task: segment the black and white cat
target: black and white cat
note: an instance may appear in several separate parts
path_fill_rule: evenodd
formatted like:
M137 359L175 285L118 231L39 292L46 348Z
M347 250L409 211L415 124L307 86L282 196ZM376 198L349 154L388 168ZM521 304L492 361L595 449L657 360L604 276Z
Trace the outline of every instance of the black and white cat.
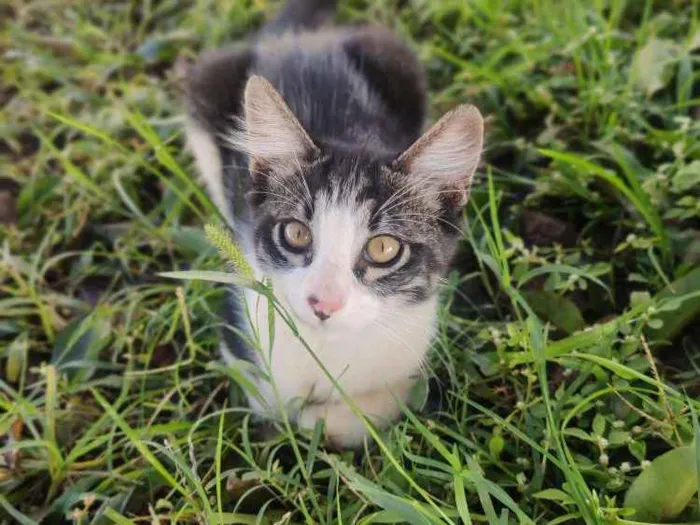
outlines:
M189 142L210 195L231 224L259 279L269 279L278 298L296 317L301 334L340 385L370 419L381 428L399 416L396 399L406 399L430 347L436 324L437 287L456 249L461 214L482 149L483 123L479 110L471 106L456 107L422 135L427 93L422 68L409 48L386 29L374 26L318 28L334 12L332 0L293 0L250 43L204 54L191 70L187 88ZM313 427L317 420L324 419L328 438L340 446L356 446L364 439L367 430L286 324L277 318L270 360L247 348L231 332L224 338L223 353L228 360L245 359L269 368L283 403L298 398L307 400L296 421L303 427ZM266 349L269 345L267 304L257 293L230 290L225 317L230 324L247 329L241 308L245 300ZM252 409L259 414L280 409L270 384L259 381L263 402L251 398Z

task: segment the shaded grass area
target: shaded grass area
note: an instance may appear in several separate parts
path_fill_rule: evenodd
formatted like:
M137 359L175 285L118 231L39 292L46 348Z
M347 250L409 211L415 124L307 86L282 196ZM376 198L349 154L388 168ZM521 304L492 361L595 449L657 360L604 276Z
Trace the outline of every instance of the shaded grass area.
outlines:
M276 438L254 426L242 402L238 376L215 362L221 290L210 282L166 280L158 273L179 270L221 270L225 266L202 232L204 224L218 221L216 211L195 181L193 161L183 146L178 64L206 49L243 37L277 5L262 1L126 2L8 1L1 11L0 160L0 518L4 523L493 523L607 523L631 520L700 522L693 438L700 432L694 414L700 407L700 160L699 7L698 1L417 0L409 3L347 1L338 10L342 21L385 23L413 42L428 71L434 117L461 102L475 103L488 118L487 152L465 214L463 247L444 286L439 331L430 367L435 375L428 404L382 435L381 444L356 453L325 451L319 435L294 434L280 421ZM637 515L624 511L626 494ZM646 477L628 489L643 470Z

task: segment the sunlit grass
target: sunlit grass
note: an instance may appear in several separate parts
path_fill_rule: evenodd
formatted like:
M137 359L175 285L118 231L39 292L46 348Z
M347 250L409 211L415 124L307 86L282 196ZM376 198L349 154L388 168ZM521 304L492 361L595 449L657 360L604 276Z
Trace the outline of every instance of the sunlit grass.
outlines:
M242 395L253 388L242 372L217 361L223 280L254 288L275 306L273 289L253 280L239 252L221 230L204 228L223 221L198 182L182 133L181 98L174 61L243 36L275 8L272 2L151 2L81 3L12 1L3 9L0 129L0 245L0 523L132 524L137 523L563 523L700 522L698 497L700 358L698 313L700 309L700 127L698 123L698 2L512 0L508 1L417 0L400 7L389 0L340 2L339 17L345 21L385 23L413 43L429 73L432 116L463 102L475 103L487 117L487 154L464 215L464 237L453 270L443 283L438 333L428 368L434 376L424 408L405 408L405 417L362 450L340 452L325 448L321 426L308 433L296 432L286 413L264 427L253 420ZM625 503L664 502L667 506L641 510L633 517ZM652 473L628 490L641 472Z

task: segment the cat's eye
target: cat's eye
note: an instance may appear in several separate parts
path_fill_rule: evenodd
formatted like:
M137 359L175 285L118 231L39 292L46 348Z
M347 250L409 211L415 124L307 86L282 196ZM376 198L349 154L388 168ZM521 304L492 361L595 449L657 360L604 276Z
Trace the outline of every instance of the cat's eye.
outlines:
M296 221L289 221L283 225L282 234L282 240L287 247L293 251L300 251L306 249L311 243L312 238L309 228L300 222Z
M401 242L394 237L387 235L380 235L370 239L367 243L365 249L366 258L372 263L380 265L387 264L397 258L401 250Z

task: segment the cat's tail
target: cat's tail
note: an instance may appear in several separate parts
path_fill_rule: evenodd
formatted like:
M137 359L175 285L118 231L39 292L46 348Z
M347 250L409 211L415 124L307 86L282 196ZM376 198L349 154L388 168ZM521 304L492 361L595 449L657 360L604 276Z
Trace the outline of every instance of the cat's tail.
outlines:
M261 36L266 36L279 34L290 31L296 32L315 29L322 25L329 20L333 18L335 11L337 0L287 0L286 3L274 18L264 25L260 33Z

